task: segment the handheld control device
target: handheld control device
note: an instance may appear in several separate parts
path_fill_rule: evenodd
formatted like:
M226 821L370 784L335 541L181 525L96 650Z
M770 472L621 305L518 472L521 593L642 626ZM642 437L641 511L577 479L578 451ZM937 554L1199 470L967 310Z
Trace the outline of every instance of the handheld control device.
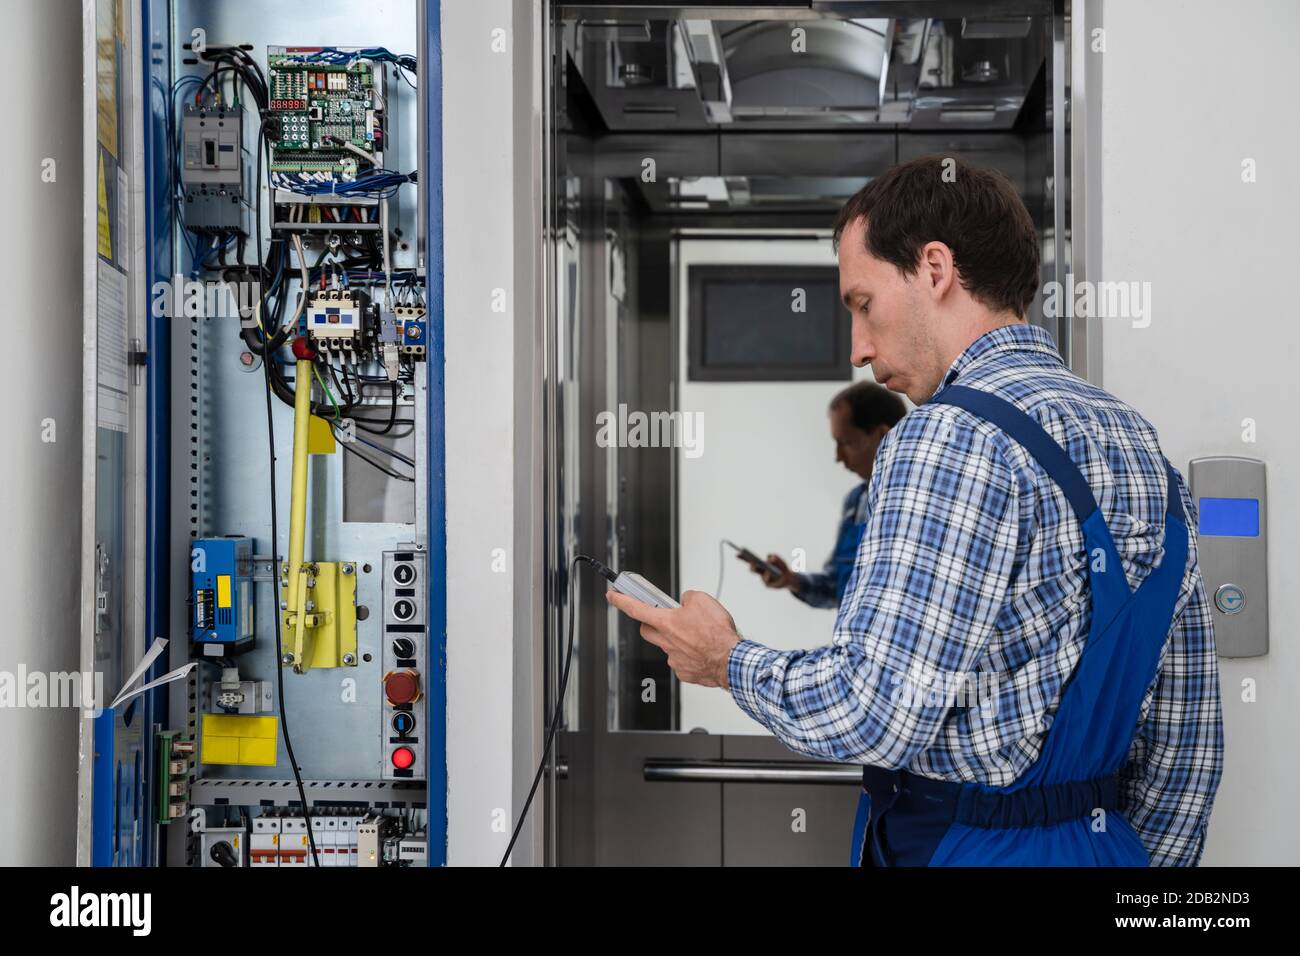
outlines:
M661 608L679 608L680 604L643 577L637 573L624 571L612 579L611 583L614 590L632 597L644 603Z

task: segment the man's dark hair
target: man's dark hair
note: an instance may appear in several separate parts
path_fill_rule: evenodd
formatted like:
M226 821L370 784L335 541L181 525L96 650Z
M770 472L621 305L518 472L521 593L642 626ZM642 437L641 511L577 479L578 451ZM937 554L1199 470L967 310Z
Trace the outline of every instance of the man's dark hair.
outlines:
M875 257L895 265L905 277L917 274L922 246L931 241L943 242L951 249L961 285L977 300L995 311L1008 310L1023 318L1040 285L1040 241L1028 211L1009 180L999 172L979 168L955 158L933 155L898 164L867 184L844 204L834 223L833 241L837 250L844 230L857 219L865 219L866 249Z
M842 404L848 407L852 423L861 431L870 431L882 424L892 428L906 413L905 405L898 396L884 387L870 381L862 381L849 386L837 393L830 403L832 409Z

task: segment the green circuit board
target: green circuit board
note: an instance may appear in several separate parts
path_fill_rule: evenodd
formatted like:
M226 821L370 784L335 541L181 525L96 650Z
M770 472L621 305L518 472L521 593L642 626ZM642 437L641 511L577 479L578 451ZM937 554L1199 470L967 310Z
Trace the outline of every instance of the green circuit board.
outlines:
M319 50L293 47L268 49L269 108L277 122L269 141L271 171L280 173L323 172L340 176L348 169L365 169L365 161L354 149L373 156L383 150L382 96L376 85L374 63L364 60L342 63L312 59ZM342 146L348 142L354 150Z

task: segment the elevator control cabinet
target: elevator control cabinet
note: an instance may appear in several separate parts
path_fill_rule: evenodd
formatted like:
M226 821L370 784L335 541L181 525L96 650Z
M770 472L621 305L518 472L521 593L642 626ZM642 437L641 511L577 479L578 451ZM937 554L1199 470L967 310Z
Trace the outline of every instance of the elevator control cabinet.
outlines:
M403 867L441 861L445 818L430 819L430 804L441 807L444 745L429 707L442 704L430 643L429 484L441 451L430 443L430 382L429 223L438 223L422 184L439 179L437 159L420 160L423 84L413 42L438 5L414 0L375 12L328 0L305 21L301 4L264 0L257 17L237 16L223 0L197 0L172 15L204 24L202 43L184 27L173 50L139 48L157 102L144 118L143 140L157 155L134 185L155 207L137 223L167 285L160 321L151 327L167 376L149 389L160 454L154 459L171 532L150 545L164 570L151 579L166 590L156 634L173 636L158 663L177 676L151 697L152 787L147 834L162 865L218 868ZM130 194L112 192L108 214L129 210ZM118 833L116 815L98 829ZM100 789L106 807L121 795Z

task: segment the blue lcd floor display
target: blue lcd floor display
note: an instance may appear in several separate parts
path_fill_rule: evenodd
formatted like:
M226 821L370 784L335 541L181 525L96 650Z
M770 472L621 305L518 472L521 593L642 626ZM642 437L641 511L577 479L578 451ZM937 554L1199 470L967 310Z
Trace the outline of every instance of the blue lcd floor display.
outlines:
M1198 502L1199 516L1199 533L1203 535L1239 537L1258 537L1260 526L1260 504L1258 499L1250 498L1201 497Z

